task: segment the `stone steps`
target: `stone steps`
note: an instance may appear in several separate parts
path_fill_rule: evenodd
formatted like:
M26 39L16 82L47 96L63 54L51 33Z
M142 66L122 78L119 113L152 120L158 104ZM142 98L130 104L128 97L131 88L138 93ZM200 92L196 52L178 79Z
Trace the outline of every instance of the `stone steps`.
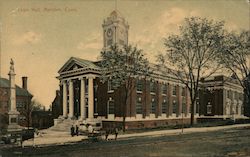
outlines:
M49 128L49 130L54 131L71 132L70 131L70 129L73 124L75 127L76 121L77 120L64 119L66 120L64 120L56 125L53 126Z

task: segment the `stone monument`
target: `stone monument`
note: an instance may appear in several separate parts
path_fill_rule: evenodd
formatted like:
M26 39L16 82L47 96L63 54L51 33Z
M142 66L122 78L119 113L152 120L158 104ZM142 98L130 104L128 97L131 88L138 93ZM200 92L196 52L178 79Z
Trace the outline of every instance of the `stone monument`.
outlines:
M8 74L9 76L9 85L10 89L9 94L9 113L8 111L9 122L7 130L9 132L16 131L20 131L22 129L21 126L18 125L18 115L21 114L17 111L16 106L16 91L15 78L15 74L16 76L14 69L14 62L11 58L10 65L10 70Z

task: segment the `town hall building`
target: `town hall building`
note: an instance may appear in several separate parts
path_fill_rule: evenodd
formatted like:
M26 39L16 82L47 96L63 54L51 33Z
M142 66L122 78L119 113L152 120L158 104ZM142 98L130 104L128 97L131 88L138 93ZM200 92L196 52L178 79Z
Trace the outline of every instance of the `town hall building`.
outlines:
M60 82L60 105L62 112L58 119L55 119L55 123L57 124L69 119L77 121L92 120L96 119L101 120L104 127L121 125L123 120L123 102L124 92L123 88L113 89L111 80L104 83L100 82L100 77L102 69L98 66L98 62L87 60L80 58L72 57L58 70L59 76L57 77ZM155 79L149 79L142 77L134 81L136 87L132 92L129 99L129 103L125 110L126 120L126 129L159 127L162 126L173 125L190 122L190 99L188 91L186 87L172 75L168 72L159 70L155 65L151 64L153 74L149 76ZM234 82L228 83L224 76L218 76L210 80L204 80L200 83L204 85L204 90L197 100L195 117L204 116L218 116L224 118L229 118L236 113L238 117L242 116L242 100L243 90L238 83ZM129 27L128 23L118 10L114 10L104 21L102 25L103 31L103 50L108 49L113 43L121 46L128 44ZM234 96L230 96L232 92Z

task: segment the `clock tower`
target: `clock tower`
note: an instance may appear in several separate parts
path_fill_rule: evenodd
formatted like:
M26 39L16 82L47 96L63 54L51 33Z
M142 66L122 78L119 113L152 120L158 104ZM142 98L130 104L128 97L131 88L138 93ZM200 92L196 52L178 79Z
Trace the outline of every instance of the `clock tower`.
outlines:
M103 42L104 44L103 49L106 49L110 47L111 45L116 44L119 46L123 46L128 44L128 32L129 26L127 22L126 22L124 18L118 10L115 10L110 13L110 16L105 19L103 25L102 24L103 30Z

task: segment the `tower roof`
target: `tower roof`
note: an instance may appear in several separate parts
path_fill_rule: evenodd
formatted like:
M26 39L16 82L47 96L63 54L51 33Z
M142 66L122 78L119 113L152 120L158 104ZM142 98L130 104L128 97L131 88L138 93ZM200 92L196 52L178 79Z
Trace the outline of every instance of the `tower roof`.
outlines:
M115 18L119 17L123 18L123 15L116 9L117 10L113 10L110 14L111 17L117 17Z

